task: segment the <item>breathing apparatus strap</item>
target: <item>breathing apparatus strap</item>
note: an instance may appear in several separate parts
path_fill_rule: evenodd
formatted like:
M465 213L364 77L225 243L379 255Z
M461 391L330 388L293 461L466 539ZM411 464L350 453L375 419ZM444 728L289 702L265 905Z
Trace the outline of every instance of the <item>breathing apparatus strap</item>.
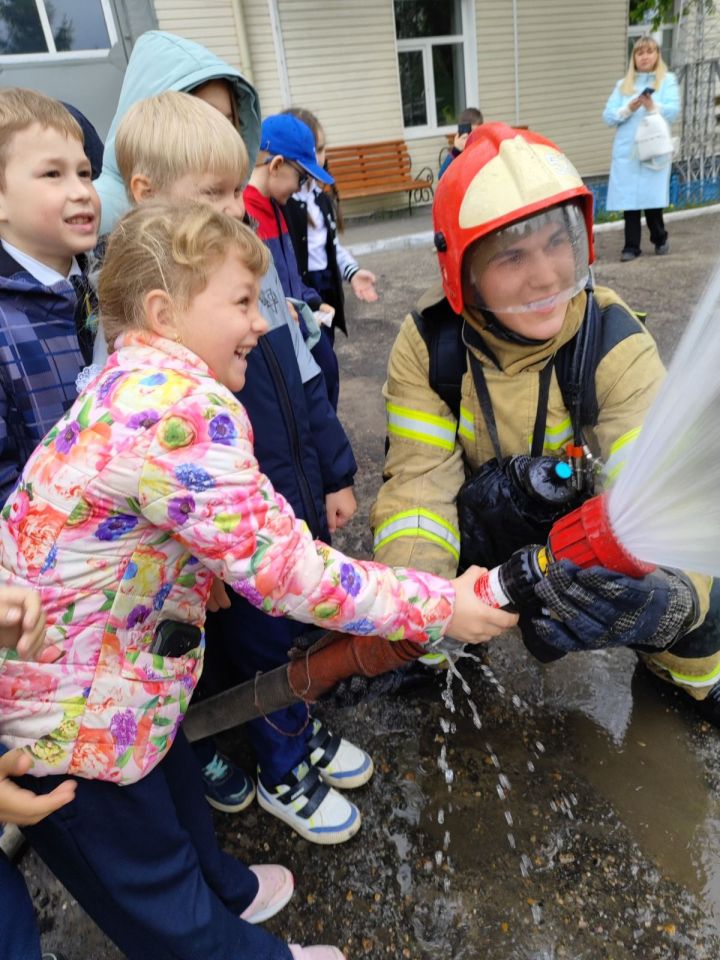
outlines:
M571 342L573 345L572 349L561 348L556 355L557 376L565 404L569 412L573 429L573 444L581 447L584 442L583 427L595 425L599 414L595 386L595 372L599 359L599 337L601 316L599 308L595 300L592 285L589 283L585 290L587 299L583 321L576 335Z
M577 334L557 351L554 360L554 368L565 406L570 415L576 446L582 446L582 429L594 426L598 422L599 411L595 382L595 373L600 362L616 345L628 337L643 332L642 324L622 304L610 303L601 310L594 296L592 286L588 283L585 315ZM454 313L446 299L442 298L419 312L412 313L417 328L427 346L429 357L429 385L446 403L457 420L460 414L461 384L468 367L468 356L473 356L463 340L463 316ZM490 360L499 366L495 359L485 351Z
M472 352L468 350L468 355L474 383L483 416L496 458L500 463L503 458L490 394L481 364ZM543 451L550 384L554 365L553 357L539 373L539 390L538 405L534 427L531 451L531 457L541 456Z

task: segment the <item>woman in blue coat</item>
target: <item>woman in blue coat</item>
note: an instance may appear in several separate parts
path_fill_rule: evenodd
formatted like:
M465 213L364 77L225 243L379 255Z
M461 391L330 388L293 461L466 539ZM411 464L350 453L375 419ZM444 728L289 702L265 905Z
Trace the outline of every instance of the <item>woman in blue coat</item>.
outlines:
M644 36L635 43L626 76L616 84L603 113L603 121L617 129L613 145L606 209L624 211L625 240L621 261L633 260L641 254L641 211L645 210L646 220L656 254L664 255L669 251L668 235L664 225L662 210L669 202L669 185L672 155L668 154L665 160L654 159L644 162L639 161L635 140L642 118L657 111L670 125L679 113L680 104L678 84L674 74L668 71L656 42L652 37Z

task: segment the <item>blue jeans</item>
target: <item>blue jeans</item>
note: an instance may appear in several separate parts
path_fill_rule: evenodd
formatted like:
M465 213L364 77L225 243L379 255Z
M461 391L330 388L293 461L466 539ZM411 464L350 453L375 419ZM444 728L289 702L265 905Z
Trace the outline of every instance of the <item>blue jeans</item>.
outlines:
M165 759L141 781L127 786L78 778L75 800L25 832L34 849L98 925L131 960L292 960L288 946L262 929L244 922L237 915L248 906L258 891L257 877L242 863L219 849L197 762L181 730ZM17 781L38 793L47 793L65 778L57 776L38 778L26 776Z
M0 852L0 957L10 960L40 960L41 954L39 933L32 903L21 874L9 860Z

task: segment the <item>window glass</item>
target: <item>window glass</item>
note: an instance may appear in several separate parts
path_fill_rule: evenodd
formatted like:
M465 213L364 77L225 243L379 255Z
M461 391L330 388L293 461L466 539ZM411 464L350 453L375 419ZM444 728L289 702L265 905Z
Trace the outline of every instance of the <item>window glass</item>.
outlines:
M35 0L0 0L0 55L9 55L97 50L108 50L111 45L101 0L43 0L55 47L48 48Z
M435 91L435 100L438 126L455 125L459 114L466 108L463 43L450 44L433 45L432 56Z
M669 68L672 66L672 57L673 37L674 29L671 27L664 27L662 32L661 51L662 57L664 61Z
M422 51L399 51L399 67L404 126L408 127L426 125L428 121L425 94L425 89Z
M396 31L396 38L402 39L462 34L462 22L460 6L460 0L394 0Z
M0 54L6 55L17 54L42 53L48 52L36 5L35 0L12 0L0 4Z
M107 49L111 46L100 0L54 0L45 3L57 51Z

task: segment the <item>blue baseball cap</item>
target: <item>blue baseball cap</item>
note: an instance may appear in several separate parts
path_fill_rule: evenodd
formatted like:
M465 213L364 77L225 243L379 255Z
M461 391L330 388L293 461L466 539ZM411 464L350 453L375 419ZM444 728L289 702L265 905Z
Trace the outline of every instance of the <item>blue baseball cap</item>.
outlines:
M333 184L335 179L317 163L313 133L306 124L291 114L276 114L263 119L261 130L260 149L275 156L280 156L295 163L315 179L327 184Z

